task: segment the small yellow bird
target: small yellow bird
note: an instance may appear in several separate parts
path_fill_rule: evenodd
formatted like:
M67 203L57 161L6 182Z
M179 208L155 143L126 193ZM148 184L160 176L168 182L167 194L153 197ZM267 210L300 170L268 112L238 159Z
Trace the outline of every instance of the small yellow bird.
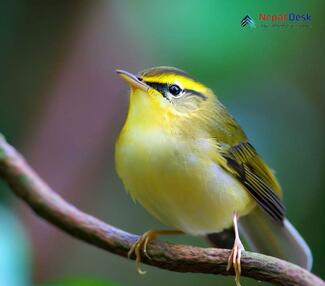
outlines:
M142 235L130 250L130 255L135 252L138 270L142 252L148 256L147 244L158 235L182 233L193 235L206 235L223 232L233 226L234 232L227 232L233 240L232 250L228 263L228 269L233 265L236 275L236 284L240 285L239 279L241 270L240 263L241 253L244 249L238 233L239 224L244 236L250 243L253 250L287 259L304 267L310 269L312 264L312 257L309 247L285 217L281 189L274 175L250 143L240 126L219 101L211 90L181 70L170 67L156 67L142 71L137 76L123 70L117 70L118 75L128 82L131 88L129 109L126 121L116 143L116 169L126 189L135 200L141 203L144 208L161 222L175 230L151 230ZM210 240L219 237L209 235Z

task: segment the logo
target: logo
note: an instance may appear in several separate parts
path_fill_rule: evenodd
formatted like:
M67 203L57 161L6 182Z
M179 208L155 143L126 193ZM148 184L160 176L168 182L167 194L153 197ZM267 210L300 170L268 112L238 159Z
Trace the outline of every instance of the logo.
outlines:
M255 23L253 19L248 15L246 15L241 21L241 26L243 27L247 26L251 28L255 28Z
M289 13L285 12L287 13L273 14L259 13L259 19L260 21L264 21L279 22L310 22L311 20L311 15L308 13L302 14L298 14L291 12Z
M294 27L303 28L310 28L311 26L312 18L311 14L307 12L305 13L297 13L289 11L285 12L275 13L271 14L263 12L258 13L255 18L256 20L256 24L251 16L247 15L241 20L241 27L246 27L247 26L251 28L296 28Z

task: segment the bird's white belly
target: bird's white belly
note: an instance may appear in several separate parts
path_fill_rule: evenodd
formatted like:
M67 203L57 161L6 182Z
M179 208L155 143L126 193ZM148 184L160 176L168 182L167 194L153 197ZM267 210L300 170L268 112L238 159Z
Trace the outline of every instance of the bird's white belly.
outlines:
M204 155L204 150L191 150L177 142L166 142L157 138L152 142L147 140L139 145L134 141L130 144L117 144L116 154L117 170L127 190L135 200L139 201L145 209L163 223L169 226L190 234L198 235L220 231L231 226L233 213L238 212L241 216L250 211L254 204L249 194L236 179L216 163Z

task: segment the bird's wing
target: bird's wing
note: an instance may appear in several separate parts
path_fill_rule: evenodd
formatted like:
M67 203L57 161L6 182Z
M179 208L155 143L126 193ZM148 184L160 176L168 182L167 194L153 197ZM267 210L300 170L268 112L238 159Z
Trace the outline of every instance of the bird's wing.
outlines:
M250 143L242 129L226 110L222 105L218 111L215 121L215 126L212 127L214 140L218 149L216 160L223 168L236 177L256 201L260 208L256 208L247 215L239 220L240 229L251 246L253 246L253 250L266 254L279 257L310 269L312 264L312 256L309 247L297 231L284 216L284 207L281 200L282 194L281 189L275 177L272 172ZM218 237L213 237L213 241L219 242Z
M256 201L274 220L281 222L283 221L285 210L280 197L282 193L278 183L272 172L257 153L254 147L249 142L245 141L233 146L223 145L221 152L226 164L225 168L230 172L241 182Z

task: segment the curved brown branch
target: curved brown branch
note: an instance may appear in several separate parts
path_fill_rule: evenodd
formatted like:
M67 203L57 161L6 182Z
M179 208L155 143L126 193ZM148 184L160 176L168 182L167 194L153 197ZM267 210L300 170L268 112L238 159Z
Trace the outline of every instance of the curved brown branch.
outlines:
M37 214L72 236L113 253L126 257L131 244L139 237L107 224L94 217L84 213L67 202L52 190L33 170L16 150L6 142L0 134L0 177L6 181L17 196L24 200ZM233 275L232 271L226 272L227 261L230 251L222 249L202 248L174 244L157 241L152 241L148 250L152 259L143 258L144 263L161 268L179 272L208 273L212 274ZM242 275L258 280L267 281L280 285L301 285L316 286L325 285L324 281L311 273L291 263L272 257L244 251L242 259Z

